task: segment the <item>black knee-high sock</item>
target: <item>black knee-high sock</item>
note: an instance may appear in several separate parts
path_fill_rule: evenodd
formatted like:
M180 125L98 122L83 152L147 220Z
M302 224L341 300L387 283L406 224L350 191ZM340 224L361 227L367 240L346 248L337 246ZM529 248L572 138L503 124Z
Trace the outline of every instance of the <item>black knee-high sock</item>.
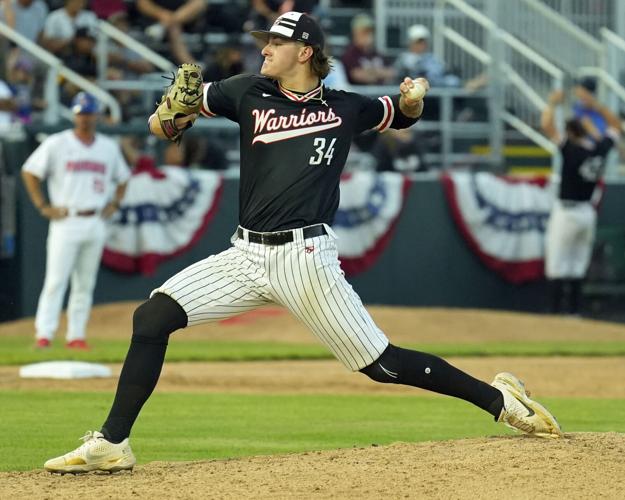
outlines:
M400 348L390 344L378 360L361 371L373 379L380 382L401 384L417 387L463 399L476 405L498 418L503 407L503 397L500 391L456 368L437 356L421 352Z
M131 344L122 369L113 405L101 431L107 440L116 443L120 442L130 435L131 429L142 407L153 391L159 378L164 360L170 333L187 325L187 317L185 312L174 300L163 294L156 294L153 298L138 308L133 319L133 334Z
M569 314L578 314L580 310L581 304L581 297L582 279L571 279L570 282L569 307Z
M550 312L555 313L560 313L562 308L562 303L564 296L564 280L560 279L554 279L550 281L551 297L551 308Z

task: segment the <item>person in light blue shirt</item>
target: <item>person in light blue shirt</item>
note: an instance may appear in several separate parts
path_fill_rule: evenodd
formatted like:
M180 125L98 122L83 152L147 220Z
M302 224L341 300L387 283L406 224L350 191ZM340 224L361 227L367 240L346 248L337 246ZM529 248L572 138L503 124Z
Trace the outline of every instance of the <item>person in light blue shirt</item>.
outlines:
M394 66L397 75L403 75L408 74L414 77L422 77L427 79L432 87L461 87L461 81L459 77L448 72L444 62L431 52L429 48L430 31L427 27L421 24L417 24L409 27L407 31L408 47L408 51L400 54L396 60Z
M6 0L0 3L0 20L5 22L11 27L27 38L31 41L37 43L40 39L41 33L44 27L45 21L49 11L47 4L42 0Z

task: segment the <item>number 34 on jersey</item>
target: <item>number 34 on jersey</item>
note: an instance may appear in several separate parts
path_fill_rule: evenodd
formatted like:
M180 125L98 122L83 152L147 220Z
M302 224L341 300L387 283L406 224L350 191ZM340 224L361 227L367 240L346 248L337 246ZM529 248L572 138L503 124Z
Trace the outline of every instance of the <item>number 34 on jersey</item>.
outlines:
M337 138L332 138L328 145L326 138L320 137L316 137L314 140L313 145L315 152L309 159L309 165L320 165L324 164L329 166L332 160L334 153L334 146Z

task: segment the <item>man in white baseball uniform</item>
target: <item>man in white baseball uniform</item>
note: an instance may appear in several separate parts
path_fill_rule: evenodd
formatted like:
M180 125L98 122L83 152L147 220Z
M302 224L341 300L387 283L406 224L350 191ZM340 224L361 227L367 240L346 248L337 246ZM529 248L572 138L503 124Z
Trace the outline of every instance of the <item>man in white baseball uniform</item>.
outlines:
M394 346L379 329L344 276L337 255L336 236L330 227L338 205L339 181L353 135L369 129L404 128L415 124L424 108L423 95L413 95L415 83L407 77L394 95L375 99L327 88L320 82L329 72L329 61L323 50L325 37L315 20L305 14L290 12L280 16L269 31L251 33L264 42L261 75L241 75L205 85L201 113L207 117L222 115L238 123L241 129L241 167L239 225L232 237L233 247L195 263L166 281L134 313L131 345L122 370L113 406L100 431L86 433L82 447L46 462L44 467L53 473L131 470L136 461L129 445L129 433L141 409L155 387L161 372L170 333L187 326L222 320L270 303L281 304L303 322L349 371L360 372L376 382L416 386L469 401L500 421L524 432L543 437L561 437L561 431L554 417L543 407L528 397L521 381L507 373L499 373L491 385L474 378L435 356ZM156 116L148 120L153 135L166 137ZM177 119L179 130L197 114ZM427 90L427 80L417 82Z
M123 197L130 172L119 146L114 140L96 132L98 113L98 103L92 95L82 92L74 98L72 105L75 125L73 129L51 135L32 153L23 166L22 177L30 199L42 216L50 220L47 242L46 274L36 313L36 347L43 348L49 347L57 329L64 297L71 275L71 288L68 305L68 326L66 347L76 349L88 349L85 337L95 283L106 235L106 220L117 210ZM49 202L44 196L41 183L46 178Z
M599 103L590 92L586 97L587 106L604 119L607 126L605 135L601 134L589 116L567 120L564 137L558 131L554 120L555 108L563 102L564 95L563 91L555 91L551 95L541 117L542 127L548 137L559 146L562 159L559 189L547 224L545 240L545 275L550 282L551 294L551 312L560 313L566 303L566 312L573 315L579 314L581 303L581 285L590 264L598 214L592 200L598 195L597 185L604 172L606 157L619 139L621 126L619 119L608 109Z

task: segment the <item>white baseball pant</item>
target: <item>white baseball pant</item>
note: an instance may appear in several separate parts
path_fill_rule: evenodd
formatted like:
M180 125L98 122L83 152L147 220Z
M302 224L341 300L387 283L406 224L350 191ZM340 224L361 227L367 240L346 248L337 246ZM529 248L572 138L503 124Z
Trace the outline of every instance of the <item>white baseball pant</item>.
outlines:
M591 258L597 218L596 211L590 202L571 202L556 200L552 209L546 228L545 275L550 279L583 278L586 274Z
M356 371L369 365L378 359L389 343L387 337L375 324L359 298L345 278L339 264L335 233L326 225L326 235L303 239L302 228L293 230L294 242L274 246L248 242L246 229L242 240L235 235L232 239L234 246L225 251L193 264L169 279L152 293L164 293L176 300L186 312L189 326L222 320L271 303L280 304L288 309L313 332L348 369Z
M94 289L106 235L105 221L98 215L86 217L82 216L71 216L50 222L47 243L46 273L43 288L39 299L35 322L37 338L52 339L57 329L64 296L71 276L71 286L67 310L68 320L67 341L85 338L87 324L91 308Z

